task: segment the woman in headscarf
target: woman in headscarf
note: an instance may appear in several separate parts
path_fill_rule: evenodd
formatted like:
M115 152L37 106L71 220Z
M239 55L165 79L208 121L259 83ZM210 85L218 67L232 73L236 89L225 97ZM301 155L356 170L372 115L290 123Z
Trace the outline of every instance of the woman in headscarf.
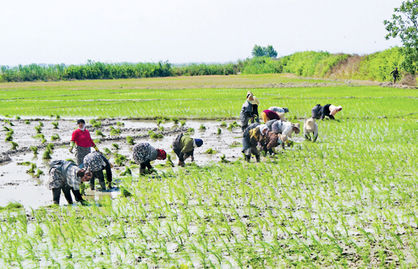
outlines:
M143 142L138 144L133 147L133 158L135 162L136 163L140 165L140 174L143 175L147 172L146 169L148 169L148 172L151 172L153 168L150 163L150 162L158 159L159 160L165 160L166 158L166 152L162 149L157 149L153 147L148 143L147 142Z
M85 122L83 119L79 119L77 122L79 128L77 129L72 133L71 144L71 145L69 150L72 154L74 146L76 146L76 154L75 152L76 161L77 165L81 165L83 162L85 156L91 152L91 147L95 147L93 148L97 151L99 151L97 147L93 141L88 130L87 130L85 126Z
M185 161L190 155L192 163L194 160L194 149L203 145L203 140L198 138L192 138L182 133L180 133L175 139L173 143L173 151L175 152L179 159L179 161L178 165L180 166L184 166L185 165Z

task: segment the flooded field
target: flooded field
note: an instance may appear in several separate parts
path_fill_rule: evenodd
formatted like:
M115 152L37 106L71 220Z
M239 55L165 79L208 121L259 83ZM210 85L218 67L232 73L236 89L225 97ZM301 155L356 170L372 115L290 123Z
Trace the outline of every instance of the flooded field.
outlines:
M4 206L13 200L27 207L37 207L51 204L51 194L47 187L48 175L48 164L53 160L60 160L75 159L74 155L68 151L72 132L76 129L76 119L25 118L17 120L10 120L12 125L4 123L0 132L0 152L2 152L0 159L0 206ZM228 160L234 160L241 156L241 139L242 133L239 127L232 128L224 127L231 125L232 121L195 121L191 120L175 123L171 121L144 121L108 119L99 121L102 127L94 127L88 123L87 127L101 151L108 155L113 167L114 176L117 180L119 173L125 170L125 166L117 166L114 161L115 153L123 155L128 159L127 166L132 159L132 146L127 143L126 137L130 136L134 139L134 143L147 142L158 148L165 149L177 166L177 158L172 150L171 146L174 139L180 132L191 132L191 137L202 138L204 142L203 146L195 150L195 164L201 165L220 161L223 156ZM5 140L8 132L6 128L13 129L13 142L18 144L17 150L11 150L11 143ZM43 159L43 155L49 142L55 145L51 155L51 159ZM149 131L160 133L165 137L158 139L150 139ZM89 191L86 194L87 199L93 199L101 194ZM36 166L35 172L31 174L27 172L33 162ZM30 147L38 147L38 153L36 157ZM166 161L154 161L154 165L163 164ZM133 174L137 176L139 169L132 169ZM40 133L35 129L42 124ZM210 149L214 150L211 154L205 153ZM52 141L51 136L55 136L56 140ZM46 140L42 143L42 134ZM104 135L97 135L100 131ZM86 118L86 123L91 119ZM117 130L112 133L112 128ZM119 149L114 148L117 144Z

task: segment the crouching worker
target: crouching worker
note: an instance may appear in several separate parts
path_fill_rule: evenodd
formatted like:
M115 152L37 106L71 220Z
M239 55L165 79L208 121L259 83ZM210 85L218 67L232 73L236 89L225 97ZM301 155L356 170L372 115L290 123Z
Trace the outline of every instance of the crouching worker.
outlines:
M53 199L54 204L59 204L61 191L62 191L69 205L73 203L70 191L71 189L77 202L84 202L80 192L80 186L81 182L89 181L92 175L91 172L86 172L86 170L80 168L74 163L70 161L56 160L58 161L53 161L50 165L49 175L50 177L49 183L49 187L52 191Z
M146 174L146 172L150 173L151 172L153 168L150 163L152 161L157 160L155 159L161 160L165 160L166 158L166 152L162 149L157 149L153 147L148 143L147 142L143 142L138 144L134 146L133 151L133 158L135 162L139 165L140 165L140 175L142 175ZM148 171L145 170L148 169Z
M264 110L262 113L262 118L265 124L266 123L269 121L274 119L279 120L284 120L284 113L280 113L272 110Z
M303 129L305 138L308 140L315 142L317 140L318 134L318 126L314 119L314 118L310 117L312 118L305 119ZM311 137L311 134L313 134L313 137Z
M262 133L260 130L260 124L258 123L253 123L246 128L243 135L243 147L242 152L245 156L245 160L250 163L251 158L251 154L255 156L257 162L260 162L260 154L257 148L257 146L259 142L262 138ZM261 131L265 132L266 128Z
M266 123L266 125L269 129L269 131L271 131L277 134L280 134L285 136L286 140L282 142L292 143L287 139L291 138L293 133L298 134L300 133L300 125L299 123L293 124L294 123L278 120L271 120ZM285 143L281 143L283 149L284 149Z
M101 153L96 151L97 152L92 152L88 154L84 157L83 163L83 167L92 172L92 177L90 180L90 186L91 190L95 190L95 178L98 178L101 187L104 192L106 189L104 177L103 170L106 170L106 175L108 188L111 189L112 187L111 183L112 181L112 175L111 166L107 158Z
M342 110L342 107L340 106L336 106L331 104L327 104L324 106L323 107L319 104L316 105L316 106L312 108L312 118L316 119L320 119L322 120L326 118L324 117L327 117L333 120L335 120L335 115Z
M262 140L260 144L262 145L263 149L263 150L266 154L267 152L271 155L274 153L273 148L278 147L276 146L282 145L282 147L287 140L287 136L285 135L279 134L271 131L267 131Z
M194 162L194 149L197 147L201 147L203 144L203 140L201 139L196 138L194 139L181 133L175 138L175 139L172 146L173 146L173 150L176 154L179 160L178 165L180 166L184 166L185 164L185 160L189 157L191 157L191 161Z

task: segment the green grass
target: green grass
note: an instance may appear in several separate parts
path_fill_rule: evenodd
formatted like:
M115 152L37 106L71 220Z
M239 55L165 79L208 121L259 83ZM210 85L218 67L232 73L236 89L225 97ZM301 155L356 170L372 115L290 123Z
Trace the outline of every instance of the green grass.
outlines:
M46 116L57 114L65 116L80 116L151 118L162 116L168 117L205 118L237 117L249 86L261 102L260 109L266 109L272 105L276 105L289 107L292 116L305 117L310 113L310 109L317 103L334 103L344 106L340 117L368 117L371 105L376 113L385 117L402 116L416 112L417 96L417 90L397 90L372 86L347 87L343 85L339 86L331 83L326 87L301 87L306 83L317 83L321 81L269 74L270 75L257 75L174 78L129 80L95 81L73 81L42 83L6 83L0 84L0 115L27 115ZM295 88L273 88L280 83L289 83L288 85L302 85Z
M418 258L417 243L417 142L416 91L369 87L331 87L283 89L260 88L253 91L262 103L262 108L275 104L289 107L292 116L308 116L313 104L330 102L342 105L345 109L337 115L338 121L319 121L319 138L317 143L305 142L298 144L272 157L262 158L262 163L246 163L240 160L225 164L221 161L205 166L188 165L184 168L158 167L158 174L144 177L128 176L121 178L120 187L126 197L102 200L89 206L41 208L30 212L3 210L0 215L0 267L70 267L75 263L81 267L133 267L137 268L181 266L210 267L388 267L414 267ZM143 99L165 99L157 101L128 102L108 101L108 106L93 104L70 110L74 100L63 103L43 101L49 109L56 105L54 112L45 114L88 116L93 115L130 116L128 107L135 108L139 116L169 116L172 112L177 117L214 117L237 116L245 93L243 89L190 88L188 89L119 90L113 89L81 90L74 92L89 98L121 98L125 95ZM59 91L53 87L48 99L69 98L70 90ZM21 107L20 115L37 115L41 107ZM1 109L2 113L12 115L16 114L12 107ZM58 105L70 106L68 112ZM7 105L11 100L0 102Z

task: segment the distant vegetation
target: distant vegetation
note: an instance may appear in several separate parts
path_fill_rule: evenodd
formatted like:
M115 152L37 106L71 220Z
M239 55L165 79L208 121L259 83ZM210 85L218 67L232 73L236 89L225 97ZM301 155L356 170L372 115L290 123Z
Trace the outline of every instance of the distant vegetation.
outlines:
M364 79L380 81L390 81L390 72L395 67L400 67L404 57L400 48L395 47L384 51L364 56L359 56L344 54L332 54L328 52L319 52L311 51L299 52L276 59L268 56L249 58L236 63L218 64L192 64L177 66L167 62L151 63L139 63L135 64L129 63L110 64L90 61L84 65L40 65L34 64L14 67L0 66L0 81L10 82L29 81L46 81L69 80L138 78L157 77L213 75L252 74L281 73L291 73L306 77L327 77L351 79ZM401 73L406 73L401 68ZM357 59L351 62L350 59Z

